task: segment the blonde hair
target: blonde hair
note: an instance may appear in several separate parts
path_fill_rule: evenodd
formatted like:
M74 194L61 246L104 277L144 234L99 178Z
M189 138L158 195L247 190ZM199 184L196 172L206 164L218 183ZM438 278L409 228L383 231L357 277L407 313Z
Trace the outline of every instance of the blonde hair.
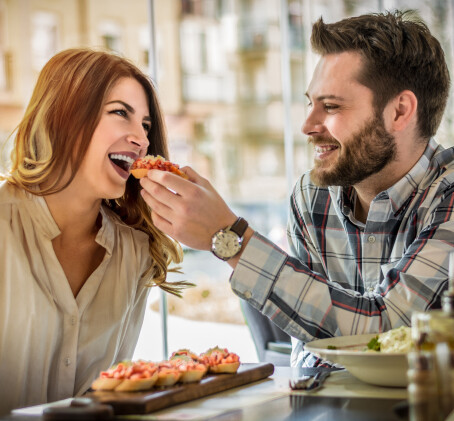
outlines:
M148 153L168 157L165 126L157 96L151 80L133 64L126 59L110 53L88 49L68 49L59 53L49 60L42 70L23 118L18 127L12 154L12 166L10 172L3 178L35 195L45 196L62 190L71 183L83 160L95 129L100 119L102 107L111 89L123 77L134 77L143 87L147 96L151 120L151 129L148 135L149 142ZM171 262L180 263L183 259L180 245L156 228L152 222L150 210L140 195L139 181L131 177L127 180L125 193L121 198L105 200L110 209L117 214L123 223L147 234L149 238L149 251L153 261L145 274L149 276L151 285L158 285L166 291L179 295L181 288L190 285L185 282L170 284L165 281ZM70 167L70 176L62 183L66 169Z

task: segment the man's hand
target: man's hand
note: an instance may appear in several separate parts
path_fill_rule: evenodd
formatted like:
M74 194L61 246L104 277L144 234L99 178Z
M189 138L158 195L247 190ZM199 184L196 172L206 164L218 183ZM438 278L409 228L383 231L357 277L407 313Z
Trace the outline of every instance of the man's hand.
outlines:
M188 176L189 181L171 173L157 170L150 170L145 178L140 179L140 183L143 188L141 193L145 201L150 207L152 211L152 219L155 226L176 240L192 248L203 250L211 250L211 238L215 232L234 223L237 218L210 183L189 167L180 168Z

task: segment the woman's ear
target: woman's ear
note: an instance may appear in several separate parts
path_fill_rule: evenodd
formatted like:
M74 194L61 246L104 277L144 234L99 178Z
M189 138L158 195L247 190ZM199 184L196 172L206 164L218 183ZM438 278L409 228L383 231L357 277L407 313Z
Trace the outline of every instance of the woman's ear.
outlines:
M418 101L414 93L409 90L404 90L388 103L387 107L391 117L389 123L393 131L401 131L407 128L410 124L412 125L416 123Z

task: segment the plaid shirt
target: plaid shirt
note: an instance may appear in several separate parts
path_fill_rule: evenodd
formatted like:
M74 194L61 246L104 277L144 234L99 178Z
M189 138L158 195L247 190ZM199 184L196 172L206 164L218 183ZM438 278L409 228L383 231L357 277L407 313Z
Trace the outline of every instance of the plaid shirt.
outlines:
M366 224L354 219L355 189L338 187L320 188L312 185L308 172L301 177L292 193L288 234L291 256L256 232L248 244L231 278L231 285L236 294L245 299L293 337L292 365L318 365L322 362L304 349L304 343L319 338L380 332L410 324L412 311L424 311L441 307L441 295L448 285L448 255L454 247L454 148L445 149L431 139L423 155L407 175L388 189L377 195L371 203Z

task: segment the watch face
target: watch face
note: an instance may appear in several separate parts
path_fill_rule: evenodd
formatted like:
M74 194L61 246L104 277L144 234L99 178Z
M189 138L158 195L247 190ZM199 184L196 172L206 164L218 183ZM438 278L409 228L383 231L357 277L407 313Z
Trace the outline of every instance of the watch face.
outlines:
M220 231L213 237L212 248L213 252L221 259L227 259L232 257L240 251L241 247L241 243L240 239L237 234L231 231Z

